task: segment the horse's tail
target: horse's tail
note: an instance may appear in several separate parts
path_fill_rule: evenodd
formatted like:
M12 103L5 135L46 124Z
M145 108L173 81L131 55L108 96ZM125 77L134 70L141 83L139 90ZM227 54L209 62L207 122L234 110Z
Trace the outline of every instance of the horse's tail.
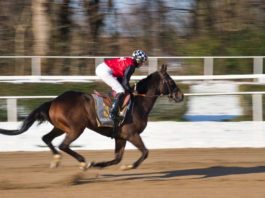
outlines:
M49 121L49 110L51 105L51 101L44 103L30 113L23 122L21 128L17 130L10 130L0 129L0 134L9 135L17 135L21 134L25 132L32 126L35 121L38 121L39 123L40 124L45 121Z

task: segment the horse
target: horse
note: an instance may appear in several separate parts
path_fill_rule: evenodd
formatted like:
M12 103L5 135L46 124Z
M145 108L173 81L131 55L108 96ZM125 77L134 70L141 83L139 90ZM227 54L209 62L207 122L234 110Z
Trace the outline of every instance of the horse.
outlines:
M20 129L12 130L0 129L0 134L9 135L18 135L27 131L33 124L36 120L40 124L46 121L50 122L53 126L53 129L47 134L42 137L42 139L52 152L53 158L50 164L50 168L55 168L60 164L61 158L61 154L54 146L52 142L55 138L65 133L65 138L59 146L60 150L68 154L77 160L80 164L80 169L83 171L91 167L103 168L109 166L117 164L121 161L125 150L126 142L128 141L138 149L140 150L141 156L134 163L120 167L124 170L135 169L148 157L149 152L144 143L140 135L147 126L148 116L159 96L167 96L172 100L176 102L181 102L185 96L167 72L167 65L162 65L157 71L150 74L145 78L139 81L135 86L135 90L131 97L132 102L132 106L123 123L117 129L115 140L115 155L114 160L98 162L87 162L83 156L70 148L70 144L78 138L83 132L87 128L107 137L111 137L113 128L111 127L98 127L96 117L95 103L91 94L75 91L66 91L52 100L42 104L34 110L26 117L21 126Z

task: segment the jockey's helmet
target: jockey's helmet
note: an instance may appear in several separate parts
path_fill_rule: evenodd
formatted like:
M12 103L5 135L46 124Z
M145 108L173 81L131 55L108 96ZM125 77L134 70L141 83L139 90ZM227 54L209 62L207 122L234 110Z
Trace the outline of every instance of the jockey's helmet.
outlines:
M147 61L148 59L148 58L145 52L141 50L135 50L132 54L132 56L136 61L138 64L141 64Z

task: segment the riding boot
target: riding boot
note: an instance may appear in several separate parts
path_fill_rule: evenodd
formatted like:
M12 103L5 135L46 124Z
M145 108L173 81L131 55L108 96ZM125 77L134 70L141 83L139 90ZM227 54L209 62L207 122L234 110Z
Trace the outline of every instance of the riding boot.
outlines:
M119 93L115 96L114 101L112 107L110 111L110 116L113 121L114 127L113 125L113 129L112 138L116 137L117 133L117 131L118 125L120 120L118 115L119 113L119 107L120 107L122 102L123 102L124 97L124 93Z

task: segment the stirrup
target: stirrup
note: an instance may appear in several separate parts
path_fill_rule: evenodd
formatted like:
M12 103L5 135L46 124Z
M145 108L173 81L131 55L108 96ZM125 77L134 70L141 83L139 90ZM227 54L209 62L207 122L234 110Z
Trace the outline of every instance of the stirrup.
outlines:
M118 109L117 112L110 112L109 117L113 122L118 122L119 123L124 117L124 115L123 117Z

